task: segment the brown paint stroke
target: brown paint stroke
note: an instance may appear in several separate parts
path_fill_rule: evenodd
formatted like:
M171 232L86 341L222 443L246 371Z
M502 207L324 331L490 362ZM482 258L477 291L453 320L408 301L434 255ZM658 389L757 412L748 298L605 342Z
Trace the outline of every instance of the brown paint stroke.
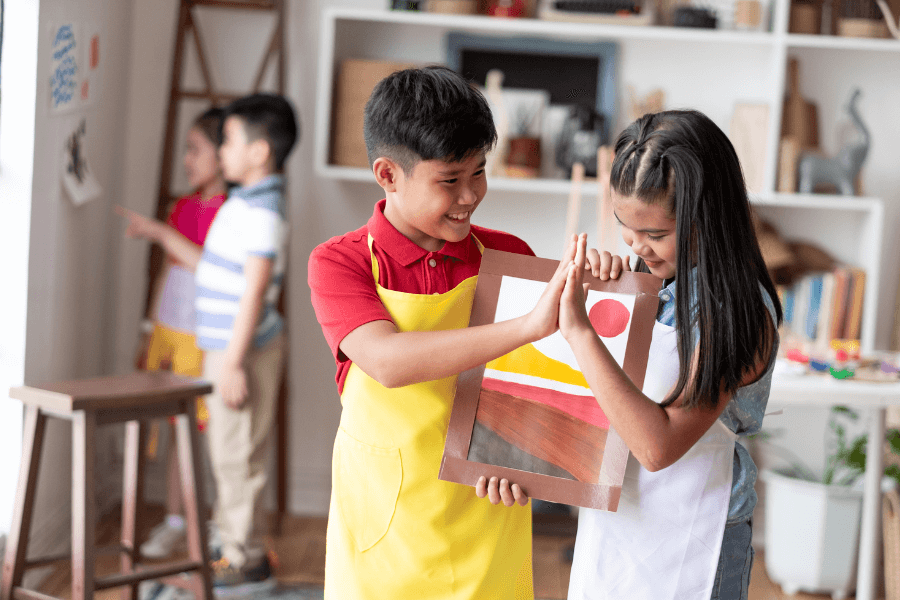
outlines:
M598 482L607 436L607 431L539 402L482 388L475 419L504 439L532 455L559 467L575 476L578 481L594 484Z

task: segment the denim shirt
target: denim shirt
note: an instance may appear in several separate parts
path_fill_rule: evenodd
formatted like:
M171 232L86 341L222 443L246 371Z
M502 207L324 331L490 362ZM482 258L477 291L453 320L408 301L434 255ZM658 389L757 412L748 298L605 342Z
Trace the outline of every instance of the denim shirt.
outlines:
M766 370L760 379L753 383L737 390L719 418L725 426L738 435L752 435L760 431L770 392L773 369L778 347L777 337ZM730 523L749 520L757 503L757 496L754 486L757 478L758 470L747 449L740 443L736 443L733 464L733 480L727 520ZM662 303L658 312L657 321L668 326L675 327L676 280L657 293ZM775 324L776 317L774 303L764 287L760 285L764 301ZM695 325L692 329L692 344L695 348L699 340L699 328ZM692 295L692 307L696 307L696 289Z

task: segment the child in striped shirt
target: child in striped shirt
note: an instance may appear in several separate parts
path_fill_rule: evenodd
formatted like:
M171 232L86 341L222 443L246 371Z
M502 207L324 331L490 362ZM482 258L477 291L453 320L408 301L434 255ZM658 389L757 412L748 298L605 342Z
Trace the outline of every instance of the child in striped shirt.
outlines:
M204 378L215 383L214 393L207 397L209 413L208 437L218 496L215 516L222 540L222 558L214 563L214 586L225 586L274 580L262 540L262 492L268 476L267 453L275 416L276 400L282 373L285 342L282 317L277 309L287 254L288 227L282 170L297 137L297 126L291 106L281 95L257 94L234 101L226 110L220 156L225 179L236 184L212 224L195 272L198 345L205 351Z

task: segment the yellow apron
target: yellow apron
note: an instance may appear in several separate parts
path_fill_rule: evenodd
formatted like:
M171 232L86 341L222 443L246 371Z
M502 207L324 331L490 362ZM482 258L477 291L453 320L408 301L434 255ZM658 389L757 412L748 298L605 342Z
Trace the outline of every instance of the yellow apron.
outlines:
M325 600L389 599L394 600L501 599L530 600L534 598L531 568L531 505L509 507L492 505L485 499L479 499L472 488L437 479L456 385L456 376L392 389L385 388L352 363L341 396L343 411L335 442L332 471L332 491L326 542ZM434 331L467 327L477 279L473 276L445 294L413 294L383 289L379 284L378 263L372 252L372 268L379 296L400 331Z

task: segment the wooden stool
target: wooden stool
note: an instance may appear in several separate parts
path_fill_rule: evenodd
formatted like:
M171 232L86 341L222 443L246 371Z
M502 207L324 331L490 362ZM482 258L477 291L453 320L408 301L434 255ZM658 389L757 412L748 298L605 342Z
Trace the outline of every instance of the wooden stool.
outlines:
M205 526L199 516L204 507L196 418L195 398L213 391L209 383L161 371L12 388L9 396L24 402L26 409L22 459L13 520L5 556L0 600L25 599L47 599L51 597L21 587L24 570L71 558L72 576L72 600L93 599L95 591L128 585L123 597L138 600L138 583L145 580L164 578L185 572L196 572L191 584L197 598L213 599ZM144 454L143 450L147 419L172 416L176 417L176 434L190 559L146 569L139 565L139 541L136 537L136 523L142 503ZM49 415L72 421L72 554L25 560L46 420ZM95 543L96 509L94 467L97 426L126 421L121 544L113 547L121 556L121 574L100 578L95 576Z

